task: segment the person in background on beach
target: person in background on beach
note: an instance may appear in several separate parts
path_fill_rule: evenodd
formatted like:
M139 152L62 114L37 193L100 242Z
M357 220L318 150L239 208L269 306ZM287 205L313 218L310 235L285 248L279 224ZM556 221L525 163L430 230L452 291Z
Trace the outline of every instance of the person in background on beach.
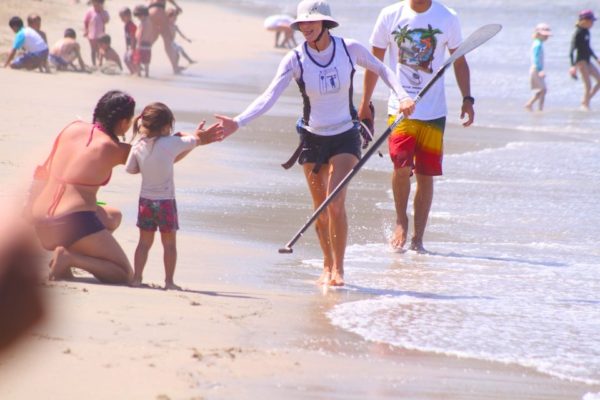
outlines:
M48 47L41 36L31 27L24 27L23 21L20 17L16 16L10 19L9 24L10 27L16 35L14 39L12 49L4 65L5 68L9 66L14 69L22 69L33 70L41 67L43 68L46 64L49 51ZM22 49L25 52L14 59L17 52Z
M125 7L120 10L119 15L121 19L124 24L125 40L126 46L126 51L123 57L124 62L128 69L131 75L137 73L137 68L133 60L133 56L136 46L136 35L137 27L132 19L132 13L129 7Z
M216 123L204 131L204 120L193 134L172 134L174 119L172 111L162 103L152 103L144 108L142 112L134 121L134 134L140 133L141 137L134 145L126 164L126 171L133 174L142 173L142 184L139 201L137 225L141 235L135 252L133 286L140 286L142 282L142 275L157 228L160 232L164 253L163 257L165 272L165 289L182 289L174 283L174 275L177 257L176 240L176 232L179 228L174 183L174 164L182 159L198 145L205 145L223 139L223 129Z
M122 72L123 68L121 62L120 57L116 51L111 46L111 38L108 34L104 34L98 38L99 54L99 65L102 72L108 74L114 74L118 72L117 69Z
M152 44L161 36L163 40L165 51L171 63L173 71L176 74L181 73L182 69L178 64L178 57L173 44L175 37L169 23L169 20L166 11L167 2L172 4L179 13L183 12L180 6L173 0L149 0L148 13L149 11L149 17L153 30L153 36L150 42Z
M188 62L190 64L196 63L185 51L182 46L176 43L175 39L178 34L185 40L189 43L193 42L189 38L185 36L176 23L180 11L176 9L172 8L168 10L167 9L167 13L174 40L172 44L176 52L178 59L179 64L179 55L183 56Z
M411 118L402 120L389 137L389 151L394 167L392 183L396 214L396 226L390 242L393 250L402 251L407 240L409 222L407 212L412 174L416 174L416 190L414 198L414 230L409 249L424 253L423 238L433 198L433 177L442 175L443 139L447 111L443 76L433 86L420 102ZM373 54L382 61L388 48L391 52L390 67L395 67L400 83L413 98L427 84L444 61L446 48L451 54L462 42L460 24L455 12L437 1L427 0L409 0L395 3L383 9L378 18L370 39ZM469 127L474 121L474 100L470 91L470 72L466 59L460 56L454 64L455 75L462 97L461 118L468 117L462 126ZM364 92L359 111L360 119L373 120L369 105L378 77L367 70L364 80ZM398 107L397 100L392 96L388 103L389 124L395 120Z
M150 21L148 8L143 5L139 5L134 8L133 15L140 20L136 33L136 45L133 57L133 63L139 77L144 72L145 77L149 77L149 65L151 61L151 57L152 39L155 35L154 29Z
M124 136L131 126L136 102L131 96L119 91L109 91L98 101L93 114L93 123L75 121L65 127L55 140L53 148L45 163L36 169L29 203L25 208L25 213L32 222L42 246L47 250L54 251L50 267L50 279L56 280L73 278L71 267L79 268L88 272L104 283L129 284L133 271L125 253L111 233L121 224L122 215L117 209L97 204L97 193L100 187L108 184L114 167L126 162L131 146L119 141L119 137Z
M595 65L591 63L592 56L598 63L598 59L590 45L590 30L596 19L592 10L582 10L579 14L579 18L577 23L575 32L573 36L570 51L570 59L571 63L570 74L574 79L577 79L577 73L579 70L584 86L584 92L581 107L585 111L589 110L592 97L600 90L600 73ZM593 78L596 82L592 88L591 78Z
M50 51L49 57L50 63L54 65L58 71L66 71L70 68L74 71L86 72L86 66L81 56L80 44L76 41L76 33L74 29L69 28L65 30L63 39L62 39L55 43ZM75 64L75 60L77 60L79 65L79 70Z
M104 0L91 0L92 7L86 12L84 19L84 35L90 42L92 66L96 66L96 60L98 56L99 49L98 40L105 32L105 26L109 21L110 18L108 13L104 8Z
M41 18L38 14L32 13L27 18L27 22L28 26L35 30L42 38L48 46L47 34L41 30L41 22L42 22ZM48 60L46 59L43 64L43 65L39 67L40 72L44 72L49 73L50 71L48 64Z
M547 40L552 34L549 25L545 23L541 23L536 26L533 36L533 42L531 50L531 63L530 76L531 88L534 93L530 100L525 104L525 108L532 112L534 104L537 100L539 112L543 110L545 98L547 91L547 87L545 82L544 59L544 55L543 42Z
M297 83L304 102L304 112L298 123L297 128L301 142L295 154L286 164L290 167L297 159L302 166L315 209L319 207L329 194L358 162L361 156L361 135L358 128L356 111L353 104L353 77L357 65L369 70L380 76L395 94L398 100L398 111L408 116L414 110L414 102L399 84L392 70L373 56L365 47L355 40L332 36L329 30L338 26L338 22L332 17L329 5L326 1L304 0L298 4L297 17L290 27L300 30L306 41L285 55L280 64L275 77L265 92L244 111L234 118L219 115L226 137L269 110L294 78ZM323 272L318 281L321 285L344 286L344 258L348 233L348 227L345 203L347 188L344 188L316 220L316 229L324 259Z
M275 48L292 48L298 45L294 36L294 31L290 26L294 19L293 17L282 14L280 15L273 15L266 18L264 24L265 29L275 32ZM283 34L283 39L279 39Z

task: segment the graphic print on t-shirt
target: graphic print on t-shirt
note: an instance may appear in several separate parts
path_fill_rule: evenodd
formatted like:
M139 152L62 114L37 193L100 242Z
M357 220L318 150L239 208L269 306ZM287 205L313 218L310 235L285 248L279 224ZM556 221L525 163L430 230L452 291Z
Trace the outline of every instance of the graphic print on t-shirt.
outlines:
M328 94L339 93L340 89L339 75L336 67L325 69L320 71L319 75L320 81L320 93L323 95Z
M422 79L419 72L423 72L429 74L433 73L432 65L437 44L436 35L444 32L429 25L427 29L420 28L414 29L410 29L408 25L402 27L399 25L397 29L392 32L399 49L398 62L411 69L408 71L402 71L413 84L420 84Z

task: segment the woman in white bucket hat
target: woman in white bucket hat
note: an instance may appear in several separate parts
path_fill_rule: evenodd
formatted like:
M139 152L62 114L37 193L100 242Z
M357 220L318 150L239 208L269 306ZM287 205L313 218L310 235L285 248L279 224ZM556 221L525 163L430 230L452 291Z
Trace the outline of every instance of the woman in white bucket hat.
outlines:
M254 101L245 111L233 118L217 115L227 136L268 111L293 79L298 85L303 101L303 113L297 124L297 130L300 135L300 145L294 155L284 166L289 168L297 160L302 165L315 210L328 195L357 163L361 155L361 138L357 121L358 117L353 104L353 77L357 65L377 73L387 85L394 91L400 102L400 111L407 116L414 111L414 102L398 83L393 71L371 54L366 48L356 41L333 36L328 31L340 25L332 16L329 5L326 1L304 0L298 4L297 17L290 27L301 32L306 41L287 53L280 64L275 77L265 92ZM344 286L344 258L348 230L345 206L346 189L343 189L316 221L316 229L324 259L323 273L317 282L324 285Z

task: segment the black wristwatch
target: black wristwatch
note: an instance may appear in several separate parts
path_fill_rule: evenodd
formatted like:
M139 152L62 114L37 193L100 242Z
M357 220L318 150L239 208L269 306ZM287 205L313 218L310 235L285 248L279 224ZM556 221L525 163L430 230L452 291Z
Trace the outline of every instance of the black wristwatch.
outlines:
M473 105L475 104L475 100L474 97L470 96L464 96L463 98L463 102L467 101L471 102L472 106Z

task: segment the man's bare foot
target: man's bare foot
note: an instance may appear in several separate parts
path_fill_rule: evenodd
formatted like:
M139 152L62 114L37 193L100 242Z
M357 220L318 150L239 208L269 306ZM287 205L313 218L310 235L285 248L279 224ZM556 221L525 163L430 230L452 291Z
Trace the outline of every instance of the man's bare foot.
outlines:
M141 287L142 285L142 278L140 275L139 277L134 275L134 276L131 281L130 284L131 287Z
M340 272L336 270L332 272L330 282L329 280L329 285L332 286L344 286L345 282L344 284L343 272Z
M63 247L57 247L54 251L52 259L50 263L50 267L49 280L66 280L74 278L68 263L68 254L67 250Z
M532 104L525 104L524 108L529 111L533 111L533 109Z
M316 283L319 285L328 285L331 279L331 272L329 269L325 268Z
M165 283L164 289L167 290L176 290L181 291L182 289L181 287L177 285L173 282L168 282L170 283Z
M395 251L402 251L403 248L406 242L406 236L407 238L406 230L402 225L398 224L396 227L394 232L390 241L391 248Z
M416 252L420 254L424 254L428 252L424 249L422 239L417 239L413 238L411 241L411 243L409 249Z

